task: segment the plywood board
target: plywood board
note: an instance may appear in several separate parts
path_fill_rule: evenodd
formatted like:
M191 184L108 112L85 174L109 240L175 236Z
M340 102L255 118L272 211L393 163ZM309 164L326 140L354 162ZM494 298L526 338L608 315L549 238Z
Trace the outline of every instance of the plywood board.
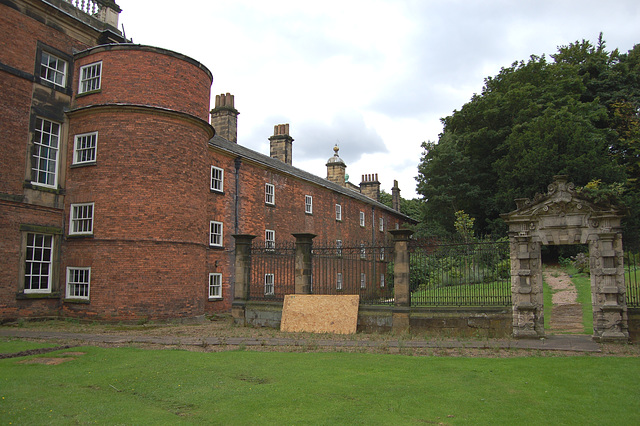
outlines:
M281 331L296 332L351 334L356 332L359 301L359 295L285 295L281 324Z

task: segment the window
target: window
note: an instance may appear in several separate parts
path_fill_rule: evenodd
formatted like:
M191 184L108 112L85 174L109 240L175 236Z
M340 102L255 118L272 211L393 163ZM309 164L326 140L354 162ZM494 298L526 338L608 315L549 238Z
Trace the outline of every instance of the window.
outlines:
M380 248L380 260L383 261L384 261L385 257L385 250L384 248Z
M364 243L361 243L360 246L360 257L361 259L365 259L366 257L366 249Z
M71 204L70 216L69 233L71 235L89 235L93 234L93 225L94 203L87 203L85 204Z
M78 267L67 267L67 275L66 298L72 298L89 299L90 282L91 268L86 267L82 268Z
M93 163L96 159L97 136L99 135L96 132L86 134L76 135L74 139L74 145L73 164Z
M338 290L342 290L342 289L343 280L342 273L337 273L336 280L336 289Z
M313 211L312 206L312 196L308 195L305 195L305 213L308 214L312 214Z
M342 240L336 240L336 252L337 256L342 256L342 249L343 245Z
M28 233L27 237L25 261L25 272L24 293L51 293L53 257L53 236L44 234Z
M218 273L209 273L209 299L222 299L222 274Z
M101 62L91 64L87 65L80 68L80 77L78 93L80 94L93 91L98 91L101 87Z
M274 274L265 274L265 279L264 283L265 283L264 291L265 295L274 295Z
M224 170L215 166L211 166L211 184L210 189L214 191L223 192Z
M366 288L366 275L365 273L361 273L360 282L360 288L362 289Z
M66 82L67 62L49 53L42 51L41 57L40 76L43 80L48 81L58 86L62 87L66 87Z
M275 188L273 184L266 183L265 186L265 203L270 205L274 205L275 203Z
M340 204L336 204L335 207L336 215L336 219L337 221L341 221L342 219L342 211L341 206Z
M209 245L214 246L223 247L223 222L210 221L210 240Z
M361 227L365 227L365 213L361 211L360 210L359 216L360 214L360 225Z
M272 250L275 249L275 231L273 230L266 230L265 233L265 248Z
M379 218L379 230L380 232L384 232L384 220L381 216L381 218Z
M60 124L56 123L40 118L36 118L36 123L34 131L34 144L32 158L32 183L52 187L56 187L57 183L57 164L60 135Z
M385 276L386 275L382 274L380 276L380 286L381 288L385 286Z

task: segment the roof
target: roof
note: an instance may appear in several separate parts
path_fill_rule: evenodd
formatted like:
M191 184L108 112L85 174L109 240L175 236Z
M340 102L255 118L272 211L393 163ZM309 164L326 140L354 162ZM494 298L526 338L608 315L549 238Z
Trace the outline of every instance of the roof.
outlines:
M326 179L322 178L283 162L245 147L239 144L231 142L217 135L209 140L209 145L220 150L236 156L242 157L262 165L266 167L274 169L302 180L328 189L332 191L384 210L402 218L409 222L416 223L414 219L360 193L341 186Z

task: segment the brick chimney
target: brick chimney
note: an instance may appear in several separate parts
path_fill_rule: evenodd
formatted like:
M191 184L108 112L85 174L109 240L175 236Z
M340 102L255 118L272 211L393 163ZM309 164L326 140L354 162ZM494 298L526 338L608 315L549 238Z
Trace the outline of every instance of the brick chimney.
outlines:
M392 189L392 208L397 211L400 212L400 190L398 186L398 181L394 179L394 185Z
M380 183L378 180L378 174L370 174L362 175L362 179L360 185L360 192L364 195L377 201L381 200L380 199Z
M234 106L234 96L228 93L224 94L216 95L215 104L215 108L211 110L211 124L214 128L217 135L231 142L237 143L237 117L239 113Z
M339 148L336 144L333 149L334 151L334 156L329 159L326 164L327 168L327 180L328 180L337 184L344 187L346 186L346 181L345 172L347 167L343 160L338 155Z
M290 165L292 164L292 143L294 140L289 134L289 124L280 124L274 126L274 136L269 137L270 145L270 156Z

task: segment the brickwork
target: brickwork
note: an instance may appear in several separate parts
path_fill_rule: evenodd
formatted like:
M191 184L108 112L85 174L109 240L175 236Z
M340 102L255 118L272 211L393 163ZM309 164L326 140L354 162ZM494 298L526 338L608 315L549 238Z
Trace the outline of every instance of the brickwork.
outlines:
M105 319L115 318L130 319L136 317L160 318L203 315L207 283L206 256L208 240L208 220L205 207L208 193L209 172L207 167L205 142L211 134L204 126L196 126L176 116L164 115L145 110L113 107L93 112L71 115L70 135L98 131L97 164L71 168L68 175L66 209L68 218L71 203L94 203L94 232L92 237L67 239L64 266L92 267L91 300L90 305L65 303L65 312L75 315L95 315ZM71 158L73 148L70 142L67 154Z
M310 233L318 235L314 241L333 241L340 239L346 242L367 241L384 241L388 239L387 231L402 223L402 219L390 212L310 182L306 182L282 172L257 165L249 161L242 161L239 170L239 202L238 229L233 233L253 234L263 241L265 229L276 230L276 241L293 241L292 233ZM236 183L234 158L212 151L210 155L213 164L225 169L225 194L211 194L211 214L230 224L235 223L234 213L235 209L234 203ZM269 205L265 203L265 183L275 185L275 205ZM305 195L311 195L313 199L313 214L305 214ZM336 220L335 205L340 203L342 211L342 220ZM365 227L360 226L360 211L365 212ZM379 230L379 217L384 219L383 232ZM233 242L230 237L224 244Z
M29 121L31 98L31 83L24 79L16 77L7 73L0 71L0 91L2 102L0 102L0 113L2 117L2 124L0 128L0 176L0 192L11 195L18 196L22 194L23 183L27 161L27 153Z
M103 60L101 88L99 92L76 97L73 107L77 108L89 105L118 103L154 106L190 114L208 122L209 113L210 88L212 80L211 73L203 66L195 61L180 54L163 49L145 46L123 45L98 46L76 55L76 70L85 65ZM78 88L79 72L75 72L73 88Z
M0 62L4 64L33 75L35 69L34 56L36 52L38 41L65 53L71 55L74 50L82 50L97 43L97 39L87 35L78 40L79 33L70 34L72 30L64 27L62 23L45 14L44 10L40 11L30 8L30 17L4 4L0 4L0 40L2 40L2 49L0 49ZM46 21L57 25L45 25Z
M62 230L64 226L63 214L62 210L30 206L24 204L5 201L0 201L0 228L2 232L0 248L0 306L1 319L12 319L20 317L55 316L58 312L59 300L35 298L19 299L16 296L20 288L21 250L22 250L20 225L31 225ZM59 288L59 282L53 282L54 290ZM58 245L55 250L61 250Z
M62 313L66 316L112 320L163 319L179 317L190 318L203 315L206 298L208 273L205 269L205 249L202 245L144 241L120 240L80 240L72 244L66 244L65 259L62 270L66 271L66 266L91 266L91 285L90 304L64 302Z

